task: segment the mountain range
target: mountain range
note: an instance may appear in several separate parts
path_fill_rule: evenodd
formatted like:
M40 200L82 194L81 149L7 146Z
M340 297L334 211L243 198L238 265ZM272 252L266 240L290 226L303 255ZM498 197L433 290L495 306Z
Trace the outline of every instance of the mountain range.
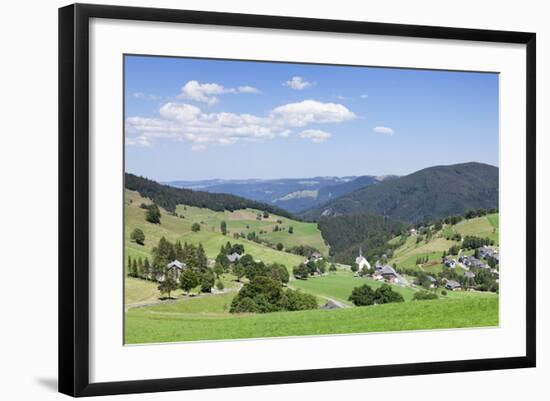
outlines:
M417 223L457 214L462 214L471 209L482 209L498 208L499 184L499 169L495 166L474 162L444 166L436 166L423 169L411 174L365 187L343 195L299 214L307 220L317 220L322 217L330 217L365 212L373 213L398 220L411 223Z
M196 181L186 181L182 180L163 182L173 187L216 193L223 193L230 194L261 202L270 203L293 213L302 212L356 190L398 177L393 175L383 176L366 176L321 177L278 179L223 180L219 179Z

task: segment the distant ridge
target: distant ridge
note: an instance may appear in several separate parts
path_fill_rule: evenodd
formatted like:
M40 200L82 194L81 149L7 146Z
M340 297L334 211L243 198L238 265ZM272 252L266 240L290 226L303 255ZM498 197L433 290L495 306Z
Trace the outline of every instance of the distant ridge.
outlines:
M226 210L231 211L249 208L265 211L289 218L295 218L292 214L287 211L267 203L259 202L228 194L219 194L172 187L173 186L163 185L144 177L139 177L130 173L125 173L125 186L127 189L137 191L141 196L152 199L155 203L169 211L174 212L178 204L207 208L216 211L222 211Z
M343 215L364 212L374 213L395 219L411 223L423 222L455 214L462 214L468 210L482 208L498 208L499 179L499 171L497 167L481 163L471 162L446 166L436 166L423 169L409 175L381 182L352 192L301 213L302 217L309 220L317 220L322 216L326 217Z

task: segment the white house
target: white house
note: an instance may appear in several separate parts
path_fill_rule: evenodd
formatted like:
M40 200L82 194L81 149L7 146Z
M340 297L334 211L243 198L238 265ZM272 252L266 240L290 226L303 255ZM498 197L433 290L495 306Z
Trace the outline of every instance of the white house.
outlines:
M234 263L240 260L241 256L241 255L235 252L231 253L233 254L228 254L227 257L230 263Z
M361 271L365 269L370 270L371 268L371 266L364 256L362 254L362 249L360 248L359 256L355 259L355 262L358 266L360 272Z

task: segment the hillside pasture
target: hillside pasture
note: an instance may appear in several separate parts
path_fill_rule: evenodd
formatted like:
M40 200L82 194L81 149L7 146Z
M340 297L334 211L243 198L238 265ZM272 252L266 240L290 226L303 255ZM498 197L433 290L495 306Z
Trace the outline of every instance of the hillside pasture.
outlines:
M248 234L254 231L258 237L273 244L282 243L285 248L289 248L298 245L308 245L317 249L324 255L328 255L328 247L325 243L318 228L316 223L310 223L302 222L276 215L271 214L266 218L262 217L258 220L258 215L262 215L261 211L250 209L244 210L217 212L201 208L182 205L178 205L176 209L176 214L184 216L190 225L195 222L201 223L207 227L209 231L221 232L220 226L222 221L225 221L227 225L228 236L232 238L234 234ZM293 226L293 233L290 234L288 228ZM272 231L277 225L280 231ZM265 232L260 235L260 231Z
M499 217L497 213L461 221L454 226L454 230L463 236L470 235L484 238L487 237L495 241L495 245L499 245Z
M233 243L237 242L243 244L245 248L245 252L250 254L256 259L269 263L277 262L286 265L289 270L303 261L303 257L285 252L279 251L258 243L244 239L235 239L230 235L223 235L219 230L220 221L226 220L229 227L236 218L256 216L256 211L248 210L232 212L219 212L193 207L177 206L176 214L182 213L185 218L174 216L161 208L161 224L153 224L145 221L145 210L139 207L143 203L150 203L147 199L143 198L136 192L126 190L125 209L125 235L126 257L147 257L151 258L151 253L153 248L163 236L171 242L178 241L192 243L196 245L202 244L209 259L215 259L219 252L221 246L229 241ZM298 223L293 223L296 234L299 227L305 233L302 237L305 242L308 235L310 239L316 237L321 238L319 230L314 231L309 223ZM140 228L144 233L146 238L144 245L140 245L130 240L130 234L136 228ZM192 223L201 223L201 230L195 233L191 230ZM250 224L259 224L258 220L250 220ZM247 224L245 220L237 222L241 224ZM270 219L277 219L277 216L270 216Z

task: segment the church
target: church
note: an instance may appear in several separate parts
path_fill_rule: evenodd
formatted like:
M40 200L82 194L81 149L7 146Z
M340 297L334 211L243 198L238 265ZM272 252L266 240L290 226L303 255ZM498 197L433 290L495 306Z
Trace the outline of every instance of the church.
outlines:
M371 268L371 266L364 256L362 254L362 250L360 247L359 255L355 260L355 262L358 266L359 267L359 271L361 271L364 269L370 270Z

